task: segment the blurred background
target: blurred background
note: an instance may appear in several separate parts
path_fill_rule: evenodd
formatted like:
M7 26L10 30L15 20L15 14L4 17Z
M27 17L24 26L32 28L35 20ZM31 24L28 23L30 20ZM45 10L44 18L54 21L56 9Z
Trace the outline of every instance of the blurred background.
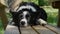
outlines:
M48 16L47 21L48 24L53 26L57 26L58 18L58 9L54 9L52 6L52 2L57 0L22 0L25 2L33 2L43 8L46 12ZM8 22L10 20L11 16L11 15L8 9L6 7L6 14L8 18ZM1 33L0 34L3 34L3 30L4 32L3 28L2 21L0 17L0 31ZM9 3L13 0L9 0L8 3L5 3L9 5ZM5 0L5 1L6 1L7 0Z

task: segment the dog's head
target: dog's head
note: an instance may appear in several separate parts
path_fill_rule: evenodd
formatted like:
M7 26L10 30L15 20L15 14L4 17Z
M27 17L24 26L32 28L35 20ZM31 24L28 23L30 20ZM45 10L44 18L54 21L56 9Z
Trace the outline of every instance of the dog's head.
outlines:
M20 22L20 26L27 26L29 24L30 18L31 17L29 11L22 11L19 15Z
M29 5L25 5L27 6L22 6L18 8L17 12L22 12L19 14L20 20L20 26L25 26L29 25L29 24L31 17L31 13L36 11L36 10L33 6Z

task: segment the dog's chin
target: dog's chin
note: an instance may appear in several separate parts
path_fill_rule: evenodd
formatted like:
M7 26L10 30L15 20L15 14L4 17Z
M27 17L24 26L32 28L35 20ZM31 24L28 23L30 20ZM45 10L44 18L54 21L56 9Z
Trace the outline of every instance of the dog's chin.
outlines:
M28 25L26 24L24 25L19 25L22 27L28 27Z
M24 26L27 27L29 25L25 24Z

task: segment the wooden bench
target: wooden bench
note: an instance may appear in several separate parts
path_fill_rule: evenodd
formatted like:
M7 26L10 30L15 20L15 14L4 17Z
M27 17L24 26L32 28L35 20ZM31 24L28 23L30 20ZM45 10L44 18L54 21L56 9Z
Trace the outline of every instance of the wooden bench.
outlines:
M41 34L56 34L55 32L53 32L56 31L57 33L57 34L58 34L60 34L60 30L59 29L49 25L47 25L44 27L39 25L37 26L32 26ZM17 27L12 25L8 25L6 29L4 34L19 34L18 28ZM27 27L22 27L20 28L22 33L23 34L37 34L36 31L35 31L29 26ZM53 30L52 32L50 29L52 29ZM45 27L49 27L47 28ZM49 28L51 28L49 29L48 28Z

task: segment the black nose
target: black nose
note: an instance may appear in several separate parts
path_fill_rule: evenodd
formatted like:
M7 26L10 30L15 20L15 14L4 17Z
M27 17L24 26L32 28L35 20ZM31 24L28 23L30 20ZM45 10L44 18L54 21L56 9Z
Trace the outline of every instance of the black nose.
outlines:
M23 21L22 20L21 25L24 25L26 23Z

